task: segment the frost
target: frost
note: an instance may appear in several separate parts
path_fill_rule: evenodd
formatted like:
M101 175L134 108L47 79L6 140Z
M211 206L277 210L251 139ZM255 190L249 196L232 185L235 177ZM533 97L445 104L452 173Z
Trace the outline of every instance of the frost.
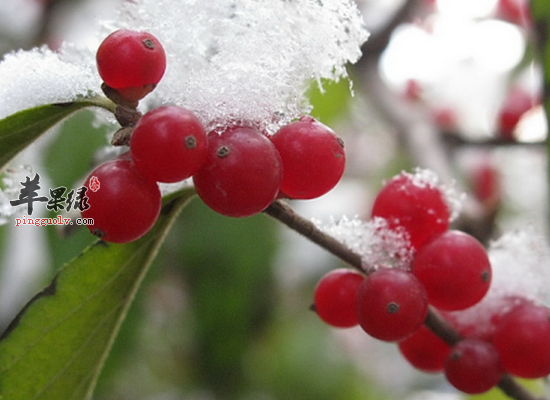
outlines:
M382 218L374 218L368 221L364 221L358 218L350 218L344 217L338 220L332 220L326 225L316 222L321 229L344 244L351 250L361 256L363 267L365 271L377 268L382 266L409 269L413 255L409 241L405 232L401 230L390 229L387 225L386 220Z
M208 1L186 0L137 0L124 3L112 21L104 21L98 29L96 47L109 32L121 28L150 31L164 44L169 64L165 76L154 93L143 102L145 108L160 104L169 103L186 107L196 112L206 124L213 125L246 119L270 131L311 109L304 94L308 85L323 78L334 80L347 77L345 64L357 61L361 54L360 47L368 36L355 2L348 0L226 0ZM43 49L16 52L7 56L0 66L0 117L39 104L71 100L76 96L99 91L100 81L95 70L94 50L84 50L65 44L59 54Z
M458 191L455 186L455 182L451 182L449 185L441 182L438 175L433 171L429 169L415 168L413 173L401 172L410 178L413 184L419 187L425 187L438 188L443 193L444 199L450 211L450 222L454 221L460 214L466 194Z
M191 109L199 114L206 123L246 120L255 122L265 129L310 111L303 93L310 82L324 78L336 80L346 76L345 63L356 61L360 56L360 46L367 38L361 17L353 2L346 0L313 0L291 1L278 0L192 1L172 1L142 0L135 3L127 3L118 17L109 27L145 28L157 35L165 46L168 57L168 69L154 96L162 102L171 102Z
M543 236L539 235L533 227L522 231L513 231L506 234L492 244L489 249L489 254L493 271L492 285L487 297L495 297L501 295L520 295L528 297L536 301L550 305L550 290L548 284L550 280L550 250Z

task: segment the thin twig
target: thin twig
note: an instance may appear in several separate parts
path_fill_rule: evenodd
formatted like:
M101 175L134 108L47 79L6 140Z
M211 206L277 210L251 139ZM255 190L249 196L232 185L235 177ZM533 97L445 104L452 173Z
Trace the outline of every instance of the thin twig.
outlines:
M345 245L323 231L314 223L295 212L287 203L280 201L274 201L264 212L264 213L281 222L291 229L295 231L326 250L351 266L367 274L360 255L354 252ZM426 326L449 344L452 345L462 339L459 333L455 331L433 307L429 307L428 315L425 321ZM499 388L507 395L516 400L542 400L544 399L538 398L528 391L510 376L505 374L499 383Z
M325 249L351 266L364 273L361 256L353 252L346 246L331 236L321 230L311 221L304 218L297 213L287 204L281 201L274 201L264 212L274 218L285 224L290 228L307 238L314 243Z

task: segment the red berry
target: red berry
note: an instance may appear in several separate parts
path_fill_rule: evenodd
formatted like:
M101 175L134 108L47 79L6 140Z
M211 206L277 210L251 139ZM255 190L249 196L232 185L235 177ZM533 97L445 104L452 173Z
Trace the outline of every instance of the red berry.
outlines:
M268 138L255 129L246 127L233 127L227 129L220 134L216 132L208 133L208 152L206 161L193 177L197 194L209 207L221 214L234 217L245 217L261 212L275 200L279 191L282 175L282 167L280 157L276 149Z
M356 300L356 311L359 324L367 333L375 338L386 341L400 341L419 329L426 317L428 308L427 296L424 287L412 274L404 270L389 268L382 268L370 274L359 287Z
M514 307L511 312L502 317L494 334L493 342L501 358L504 369L508 372L519 377L531 379L544 377L550 374L550 310L546 307L529 303Z
M136 125L131 136L130 147L132 157L137 168L143 175L155 181L168 183L181 181L193 175L202 165L206 159L208 142L205 131L201 122L193 113L183 108L175 106L164 106L153 110L144 115Z
M423 246L417 251L412 264L412 272L425 286L431 304L439 309L449 311L465 309L479 302L486 294L490 285L492 272L487 253L482 244L473 237L461 231L451 230L440 235Z
M531 94L521 87L513 87L506 96L502 104L498 114L497 127L498 131L497 133L501 139L508 140L514 140L515 138L514 131L522 116L537 104L537 102Z
M499 18L522 27L526 27L530 25L531 21L531 15L528 0L499 0L497 5L496 16Z
M128 89L128 92L137 91L141 88L148 86L154 87L161 79L166 69L166 57L164 49L156 37L149 33L122 29L114 32L105 38L97 50L96 57L98 72L105 83L113 89ZM134 98L132 100L139 100Z
M502 375L502 370L498 353L492 344L476 339L464 339L456 344L452 349L445 363L445 375L448 381L456 388L466 393L473 394L477 394L485 392L497 385Z
M500 174L498 170L489 159L485 158L474 167L470 174L470 182L474 196L486 207L493 207L499 204L502 198L502 194Z
M310 199L318 197L328 192L338 183L344 172L346 159L342 140L328 127L309 116L303 116L300 120L291 123L283 127L270 138L280 154L283 166L283 179L281 185L281 191L291 198L298 199Z
M440 188L416 175L403 172L386 183L375 199L372 211L372 217L381 217L387 220L390 228L395 229L401 227L408 233L411 244L414 248L418 248L426 241L449 229L450 211L443 193Z
M137 170L130 159L124 157L106 162L99 166L91 172L85 183L86 187L91 188L86 193L90 208L82 212L82 218L93 218L94 223L87 226L93 234L108 242L123 243L134 241L144 235L154 224L159 214L161 205L161 195L156 182L143 177ZM89 183L95 176L93 187L96 191L92 190Z
M355 311L355 299L358 288L365 278L362 274L352 270L341 268L332 271L325 275L319 282L316 287L314 295L314 304L315 310L319 317L326 323L333 326L343 328L353 327L358 324L357 317Z
M434 122L439 129L445 131L452 131L457 129L458 125L458 117L456 112L451 108L443 106L435 106L431 111L432 117Z
M406 100L413 101L417 101L421 99L423 90L422 85L415 79L410 79L406 81L404 91L404 97Z
M398 343L398 346L401 353L410 364L416 368L425 372L439 372L443 370L445 361L447 359L451 346L425 326L423 325L411 335Z

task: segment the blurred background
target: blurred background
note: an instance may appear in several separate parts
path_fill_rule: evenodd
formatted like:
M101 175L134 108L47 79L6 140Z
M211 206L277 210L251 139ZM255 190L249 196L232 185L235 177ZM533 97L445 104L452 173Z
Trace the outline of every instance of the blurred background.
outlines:
M345 177L332 192L316 200L291 203L302 215L326 221L346 215L369 218L371 202L384 181L401 171L421 167L434 170L444 182L466 194L461 215L454 222L454 226L471 233L487 244L504 232L531 227L548 238L547 127L541 104L542 70L536 60L535 35L526 0L356 0L372 37L365 43L363 59L349 69L352 82L325 82L323 93L313 84L310 93L314 116L337 131L345 139L348 161ZM371 339L359 329L336 330L323 324L309 308L317 281L325 272L343 265L336 259L264 215L239 220L218 216L196 199L183 211L153 266L131 310L102 375L94 398L100 400L203 400L226 399L280 400L458 399L465 398L447 385L441 376L416 372L399 355L396 346ZM55 271L95 239L84 228L63 236L55 227L14 226L12 220L0 227L0 328L4 328L23 305L50 280ZM122 0L3 0L0 10L0 53L44 45L55 49L63 40L85 44L94 19L109 16ZM92 111L81 111L41 139L19 158L41 174L41 188L77 187L115 127L96 124ZM504 399L497 390L475 399Z

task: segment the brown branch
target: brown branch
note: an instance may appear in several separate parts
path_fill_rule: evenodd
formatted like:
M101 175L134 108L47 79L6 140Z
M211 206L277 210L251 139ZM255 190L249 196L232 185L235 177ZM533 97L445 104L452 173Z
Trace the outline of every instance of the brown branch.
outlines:
M367 268L362 262L361 256L353 251L333 237L322 231L317 225L298 214L287 203L280 201L275 201L263 212L281 222L291 229L300 234L321 247L351 266L367 274L371 268ZM428 311L428 315L425 321L426 326L444 340L451 345L455 344L462 339L459 333L455 331L437 311L431 306ZM528 391L510 376L505 374L498 385L503 392L515 400L542 400L544 399L538 398Z
M325 249L337 257L362 272L364 271L360 255L353 252L346 246L331 236L319 229L313 222L306 219L298 214L287 204L281 201L274 201L264 212L283 223L290 228L307 238L314 243Z

